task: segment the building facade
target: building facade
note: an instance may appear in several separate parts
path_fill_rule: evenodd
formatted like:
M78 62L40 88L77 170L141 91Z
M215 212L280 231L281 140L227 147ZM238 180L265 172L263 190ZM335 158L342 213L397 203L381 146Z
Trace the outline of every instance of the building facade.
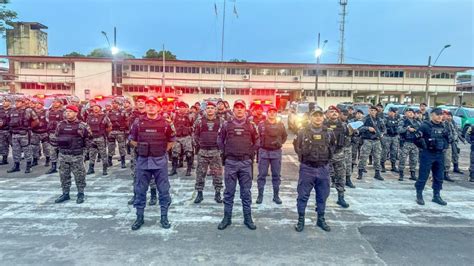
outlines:
M160 60L144 59L123 59L70 57L26 56L4 56L9 62L9 91L30 94L72 93L85 100L100 95L111 95L116 80L116 93L120 95L131 96L140 94L179 98L189 103L193 103L204 98L220 98L222 89L224 99L230 101L241 98L247 101L262 100L269 100L278 104L290 101L303 100L314 101L314 95L317 94L317 104L325 108L331 104L356 101L389 102L393 101L414 103L424 101L427 84L427 76L428 70L426 66L401 65L335 64L320 64L316 72L316 64L229 62L197 61L173 60L164 63ZM456 87L456 74L472 69L471 67L432 66L432 74L429 85L430 103L440 103L439 98L450 104L454 103L460 94ZM318 73L316 94L316 73Z
M12 23L7 24L13 28L6 30L6 35L7 55L12 56L48 56L48 48L47 33L42 30L48 28L40 23L34 22L12 22Z

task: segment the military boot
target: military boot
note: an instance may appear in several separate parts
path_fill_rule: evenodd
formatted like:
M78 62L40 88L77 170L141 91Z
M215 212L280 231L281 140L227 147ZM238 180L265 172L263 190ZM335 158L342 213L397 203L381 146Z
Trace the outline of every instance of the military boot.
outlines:
M31 166L32 167L39 165L38 164L38 158L33 158L33 160Z
M178 174L177 173L178 160L177 158L173 158L172 161L172 168L169 174L170 176Z
M396 166L396 164L397 163L393 162L391 164L391 171L394 172L398 172L398 170Z
M194 201L195 204L201 203L203 200L203 192L201 191L199 191L198 190L197 195Z
M417 204L421 205L425 205L425 202L424 201L422 192L424 191L421 190L417 190L416 193L416 200Z
M126 165L125 156L121 156L120 160L121 162L121 167L122 169L126 168Z
M282 201L279 196L279 188L274 188L273 191L273 201L277 204L282 204Z
M87 151L84 157L84 161L88 161L90 159L89 154Z
M444 174L444 180L448 181L449 182L454 182L454 180L449 176L449 172L447 171L445 171Z
M386 171L385 165L385 161L384 161L382 162L381 163L381 172L385 173Z
M348 208L349 206L349 204L345 201L344 197L344 193L343 192L339 192L338 195L338 201L336 203L342 207L344 208Z
M256 202L257 204L261 204L263 201L263 196L264 190L263 188L259 188L258 190L258 194Z
M410 171L410 178L408 179L416 181L417 179L415 171Z
M183 159L182 158L180 159L179 160L177 168L182 168L184 165Z
M152 206L157 204L157 189L155 188L151 188L150 191L150 198L149 205Z
M102 175L104 176L108 175L107 169L107 165L103 165L103 171Z
M298 221L296 225L295 224L295 229L298 233L299 232L303 231L304 228L305 218L304 214L299 214L298 219Z
M330 230L331 232L331 229L329 225L325 222L325 219L324 214L318 214L317 222L317 226L324 230L325 231L329 232Z
M132 230L136 230L140 229L140 228L144 223L144 216L143 214L141 215L137 215L137 217L131 228Z
M453 166L453 172L456 173L463 175L464 173L459 169L459 165L458 163L454 163Z
M56 162L52 162L51 164L51 168L46 172L46 174L50 174L57 173L57 164Z
M28 161L26 165L26 168L24 173L27 174L27 173L31 173L32 162L30 161Z
M20 171L20 163L18 162L14 162L14 164L12 168L8 170L7 169L7 173L11 173Z
M355 188L355 186L352 182L351 180L351 176L347 176L346 179L346 183L345 183L347 187L351 188Z
M8 163L8 158L5 154L4 156L3 154L2 159L0 162L0 165L7 165Z
M385 179L381 176L380 171L375 171L374 179L376 179L382 181Z
M400 170L399 173L399 179L397 180L402 181L404 180L404 172Z
M65 192L55 200L55 203L61 203L65 201L70 200L69 192Z
M440 195L440 191L434 191L433 193L433 197L432 202L434 202L440 205L447 205L447 202L442 199Z
M135 194L134 194L131 199L126 203L129 205L133 205L135 200Z
M171 225L168 220L167 214L162 214L164 215L161 215L160 223L162 227L162 228L167 229L168 229L172 226Z
M248 214L244 214L244 224L251 230L255 230L257 228L253 221L251 214L252 213L246 213Z
M107 164L109 167L113 166L113 165L112 158L113 160L112 156L108 156Z
M469 182L474 182L474 171L470 171L470 177Z
M357 179L360 180L362 180L364 171L363 169L358 169L358 175Z
M231 218L232 220L232 214L230 213L224 213L224 216L221 222L218 226L219 231L220 230L223 230L232 224Z
M102 154L98 153L96 162L101 162L101 158L102 160L101 156L101 155ZM105 159L105 158L104 157L104 159Z
M46 167L50 166L50 157L45 157L45 162L44 166Z
M89 167L87 172L86 175L94 174L95 172L94 168L94 164L93 163L89 163Z
M76 203L78 204L82 204L84 201L84 194L83 192L79 192L77 195Z
M218 203L222 203L223 201L221 197L221 195L220 191L216 191L215 194L215 198L214 198L217 204Z

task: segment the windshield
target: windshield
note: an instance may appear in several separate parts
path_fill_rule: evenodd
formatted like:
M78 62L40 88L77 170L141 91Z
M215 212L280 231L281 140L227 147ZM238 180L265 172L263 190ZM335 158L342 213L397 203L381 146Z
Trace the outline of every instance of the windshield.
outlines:
M298 105L297 109L297 113L305 113L309 111L309 105L307 104L303 104L305 105Z
M473 118L474 116L474 108L466 108L466 111L468 118Z

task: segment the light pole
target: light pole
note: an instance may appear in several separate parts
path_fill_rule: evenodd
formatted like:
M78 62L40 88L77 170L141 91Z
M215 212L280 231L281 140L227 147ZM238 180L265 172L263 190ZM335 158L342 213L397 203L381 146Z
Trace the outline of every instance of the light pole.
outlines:
M101 32L104 36L105 37L112 55L112 61L113 73L112 77L113 81L112 95L117 95L117 79L116 59L116 55L118 54L119 50L117 47L116 42L116 27L114 27L114 44L112 47L111 45L108 38L107 34L105 31L101 31Z
M314 96L314 100L317 104L318 85L319 77L319 72L320 58L322 54L324 47L328 41L329 40L324 40L322 49L320 46L320 33L318 33L318 41L317 48L315 52L315 55L317 59L316 66L315 81Z
M436 64L436 63L443 51L448 48L452 46L448 44L441 49L438 55L435 60L433 65L431 63L431 56L429 56L428 61L428 68L426 80L425 97L425 103L428 105L426 106L430 106L430 104L429 89L431 80L432 72L432 66L437 65Z

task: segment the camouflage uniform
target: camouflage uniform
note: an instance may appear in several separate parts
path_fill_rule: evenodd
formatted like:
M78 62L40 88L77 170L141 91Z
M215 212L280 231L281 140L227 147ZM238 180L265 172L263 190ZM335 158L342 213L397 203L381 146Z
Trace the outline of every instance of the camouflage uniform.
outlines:
M407 157L409 158L409 169L412 176L411 179L417 179L413 176L415 175L416 167L418 163L419 152L419 148L415 145L416 133L412 133L407 130L408 126L412 128L418 129L421 125L421 124L418 120L405 118L400 124L399 129L400 136L401 142L401 147L399 163L399 169L400 179L403 179L403 174Z
M118 144L119 154L122 159L126 154L126 132L128 131L126 119L127 119L127 113L123 110L117 110L113 109L107 114L112 124L112 131L108 135L108 147L109 157L113 157L115 155L116 147L116 141Z
M35 109L36 113L37 113L39 121L39 125L32 130L31 140L32 150L34 160L38 160L41 156L41 151L45 157L50 157L49 151L50 151L49 147L48 138L48 125L46 117L46 110L41 110Z
M363 142L360 153L360 159L358 167L359 171L359 180L361 177L361 173L365 169L369 155L372 155L374 159L373 161L375 172L376 170L376 176L380 176L381 165L380 165L382 149L381 144L381 138L385 132L385 128L382 121L378 118L372 118L369 114L364 120L364 125L359 128L360 135ZM370 132L369 127L375 128L376 132Z
M382 150L381 163L382 168L384 168L384 164L389 158L393 167L398 159L399 145L399 141L400 143L398 129L400 122L398 117L387 117L385 120L385 126L388 132L383 136L382 143Z
M31 108L15 109L10 113L10 126L12 134L12 147L13 159L15 163L20 163L21 159L21 153L23 152L26 161L31 163L32 159L32 152L30 142L31 126L31 122L38 119L36 114Z
M50 161L53 163L57 163L58 157L58 149L54 141L55 137L55 133L58 123L64 119L64 109L63 107L57 108L58 109L52 107L48 110L46 115L48 123L48 130L49 134L48 139L49 137L49 142L47 146L49 150Z
M9 109L1 107L3 108L0 108L0 154L3 158L3 160L2 164L7 164L7 158L9 153L9 149L11 144L11 136L9 128L9 115L12 110L11 106Z
M183 155L186 156L187 164L187 171L186 175L190 175L191 170L193 162L193 149L192 128L193 125L191 120L187 114L176 113L174 120L174 127L176 131L176 142L172 150L172 173L174 174L175 170L177 166L178 162Z
M458 133L453 121L449 122L447 121L443 124L445 124L445 126L448 130L451 136L451 140L454 140L449 143L449 144L444 154L444 162L445 170L443 171L447 172L450 170L452 161L453 147L453 141L458 139Z
M111 127L111 123L108 117L104 113L97 114L91 113L87 119L87 123L91 129L93 136L90 147L89 152L89 156L91 165L94 165L96 161L97 155L99 152L102 160L103 167L107 167L107 160L106 139L105 137L107 129Z

